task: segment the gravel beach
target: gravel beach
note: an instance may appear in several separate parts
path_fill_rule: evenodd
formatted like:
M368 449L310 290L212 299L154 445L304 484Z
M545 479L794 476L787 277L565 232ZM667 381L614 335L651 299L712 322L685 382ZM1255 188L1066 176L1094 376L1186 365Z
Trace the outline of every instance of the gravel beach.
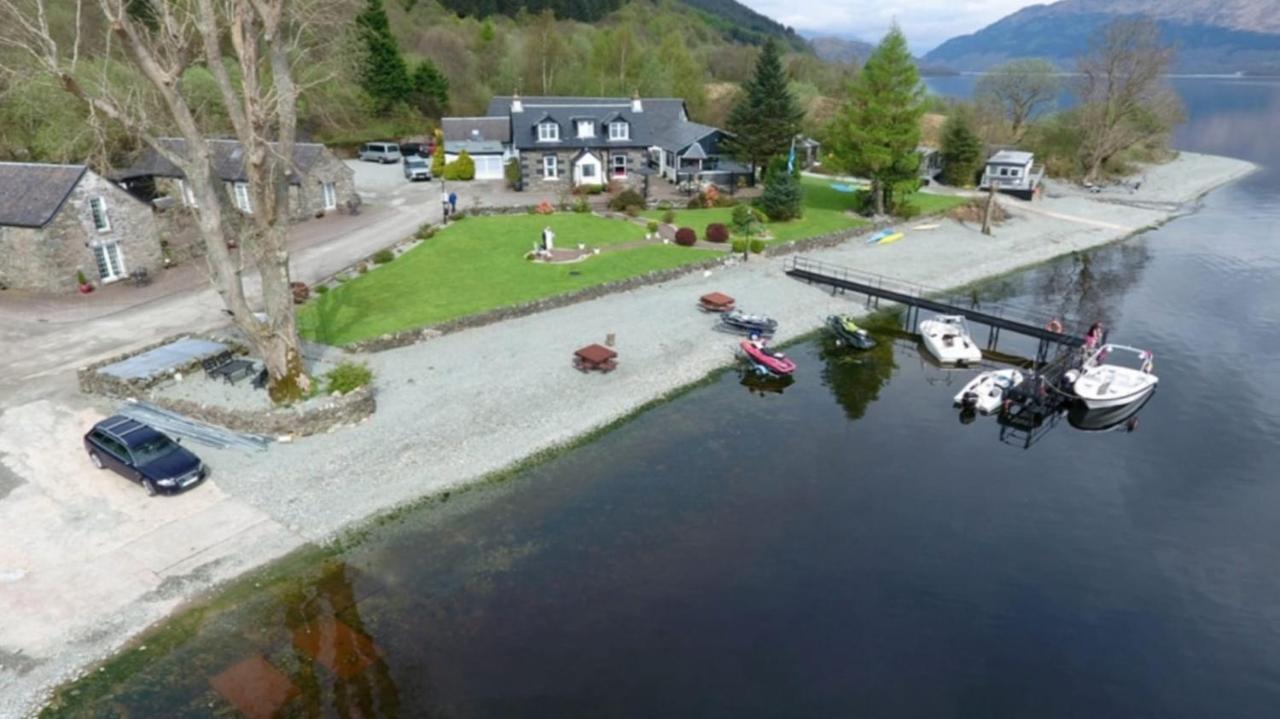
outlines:
M216 476L199 492L223 493L269 518L296 538L252 557L259 565L306 541L324 542L395 506L474 482L540 452L561 446L734 362L735 338L712 330L716 318L694 308L698 296L718 290L737 298L740 309L772 315L780 322L779 342L811 332L832 312L862 312L861 296L840 296L786 277L783 258L753 258L715 271L438 338L409 347L350 358L368 363L375 373L378 412L359 426L275 446L260 454L200 449ZM1052 182L1044 199L1031 204L1004 197L1002 203L1013 217L988 238L975 227L944 219L931 231L909 231L901 242L871 247L856 239L834 248L802 253L808 257L939 289L955 287L1125 238L1191 212L1202 195L1255 169L1251 162L1185 153L1172 163L1146 169L1140 188L1114 187L1095 194ZM103 606L96 609L111 630L96 637L76 635L44 637L39 646L75 641L77 651L38 657L38 665L17 674L0 654L0 716L20 716L35 710L48 689L115 650L158 618L155 610L134 613L131 606ZM604 339L615 334L620 368L609 374L582 375L571 366L572 350ZM167 612L226 578L226 574L204 581L192 581L161 609ZM216 401L218 388L192 383L170 390ZM804 366L797 379L807 381Z

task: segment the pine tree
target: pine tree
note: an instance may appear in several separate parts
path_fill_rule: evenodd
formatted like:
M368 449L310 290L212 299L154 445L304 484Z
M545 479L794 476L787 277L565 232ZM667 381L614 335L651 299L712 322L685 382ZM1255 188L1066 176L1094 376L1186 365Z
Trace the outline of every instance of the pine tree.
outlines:
M799 130L803 112L788 88L786 75L782 67L779 46L771 39L765 43L755 69L755 74L744 86L744 94L731 111L726 128L733 136L727 146L732 155L751 164L753 169L765 164L772 158L787 153Z
M982 157L983 146L981 141L972 130L967 117L957 110L948 117L942 128L943 137L942 142L943 178L946 184L959 187L967 187L973 185Z
M448 106L449 96L449 82L429 59L424 59L414 70L411 80L412 89L409 95L409 99L412 105L427 117L434 119L441 118Z
M367 5L355 18L356 28L365 50L361 71L363 89L373 101L376 114L385 115L398 103L405 101L412 88L407 67L389 27L389 21L381 0L367 0Z
M443 177L446 169L445 141L442 130L437 129L434 134L435 142L435 146L432 155L431 169L433 177Z
M901 31L895 26L888 33L867 61L851 89L851 98L837 116L830 129L832 155L842 170L870 179L872 204L876 215L885 214L887 194L890 200L918 181L919 161L917 150L920 138L920 121L924 113L923 92L918 72Z
M760 208L771 221L785 221L799 218L801 214L802 190L797 170L787 171L786 160L776 157L771 163L765 182L765 187L760 200Z

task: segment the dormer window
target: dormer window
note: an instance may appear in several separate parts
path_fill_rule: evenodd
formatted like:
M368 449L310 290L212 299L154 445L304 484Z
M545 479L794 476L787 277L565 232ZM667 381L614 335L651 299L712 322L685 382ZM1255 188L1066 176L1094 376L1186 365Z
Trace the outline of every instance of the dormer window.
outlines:
M553 122L543 122L538 125L538 141L543 142L554 142L559 141L559 126Z
M629 123L622 121L614 121L609 124L609 140L614 141L622 141L629 140Z
M591 138L595 136L594 122L590 120L579 120L577 123L577 138Z

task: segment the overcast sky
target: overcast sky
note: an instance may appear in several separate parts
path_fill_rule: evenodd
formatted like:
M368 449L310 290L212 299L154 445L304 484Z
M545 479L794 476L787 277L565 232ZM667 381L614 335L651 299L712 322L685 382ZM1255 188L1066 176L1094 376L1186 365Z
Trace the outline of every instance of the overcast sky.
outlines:
M875 43L896 19L906 35L914 52L922 54L951 37L974 32L1018 9L1039 2L1049 3L1053 0L738 0L744 4L796 30L838 35L849 35Z

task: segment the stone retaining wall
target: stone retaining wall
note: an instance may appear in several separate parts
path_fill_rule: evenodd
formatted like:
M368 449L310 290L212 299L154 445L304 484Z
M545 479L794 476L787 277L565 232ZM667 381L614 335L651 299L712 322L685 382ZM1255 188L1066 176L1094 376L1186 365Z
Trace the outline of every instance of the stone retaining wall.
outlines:
M282 407L263 410L236 410L184 400L152 398L148 401L158 406L193 419L239 432L265 435L273 437L289 436L302 437L327 432L343 426L356 424L373 415L377 408L372 387L365 386L344 395L315 398L291 407Z
M173 335L133 350L88 365L77 370L77 379L80 390L85 393L122 399L143 397L152 387L171 379L174 371L186 374L202 370L201 360L195 360L168 372L144 378L126 379L99 372L101 368L117 363L184 338L199 337L224 344L234 354L244 354L248 349L240 342L221 336L202 336L189 333Z

